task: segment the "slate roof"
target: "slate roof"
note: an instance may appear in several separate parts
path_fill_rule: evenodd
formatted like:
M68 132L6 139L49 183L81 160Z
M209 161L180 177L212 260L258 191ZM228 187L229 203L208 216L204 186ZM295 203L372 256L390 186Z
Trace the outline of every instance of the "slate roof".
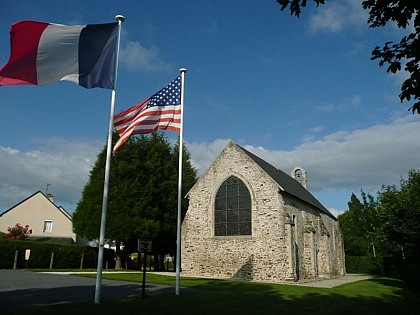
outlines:
M269 176L277 183L282 191L299 199L316 208L322 212L330 216L334 219L337 220L334 215L333 215L304 187L300 183L290 176L257 156L243 148L237 145L245 153Z

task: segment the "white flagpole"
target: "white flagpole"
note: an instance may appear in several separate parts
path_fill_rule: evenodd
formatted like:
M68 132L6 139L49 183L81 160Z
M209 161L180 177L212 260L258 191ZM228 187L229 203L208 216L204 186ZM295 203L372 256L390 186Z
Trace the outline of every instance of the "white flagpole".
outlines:
M177 219L177 238L176 261L176 281L175 294L179 296L180 280L180 276L181 254L180 256L181 248L181 205L182 183L182 167L183 145L183 124L184 118L183 120L184 108L184 86L185 74L188 70L184 68L180 68L181 78L181 124L180 128L179 149L179 157L178 180L178 196Z
M116 91L118 68L119 52L120 48L121 26L125 19L123 15L118 15L114 18L118 21L118 34L115 67L114 87L112 91L111 98L109 126L107 144L107 151L105 171L104 184L102 206L101 221L100 230L99 245L98 258L97 271L95 291L95 304L100 304L101 285L102 277L103 261L105 238L106 221L107 207L108 197L109 179L111 156L112 143L113 121L115 103Z

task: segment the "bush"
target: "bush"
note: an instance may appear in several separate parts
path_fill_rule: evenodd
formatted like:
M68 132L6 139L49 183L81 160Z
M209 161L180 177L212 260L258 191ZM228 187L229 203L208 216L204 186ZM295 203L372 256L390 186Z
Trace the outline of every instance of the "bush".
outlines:
M355 273L378 274L384 274L384 261L383 257L363 256L346 256L346 273Z
M405 281L409 285L418 289L420 285L420 272L418 267L420 264L420 255L407 257L404 259L398 251L391 256L382 257L362 256L346 256L346 269L347 273L364 273L378 275L384 275L399 278Z
M9 227L8 230L9 231L5 234L4 235L5 238L12 240L24 240L28 238L29 234L29 225L22 226L20 223L15 223L17 224L13 227Z
M81 267L81 261L83 256L83 268L97 268L98 249L86 246L44 243L33 241L13 241L4 239L0 239L0 269L9 269L13 268L16 250L18 254L17 261L17 268L50 268L52 253L54 254L52 269L76 269ZM115 267L114 258L114 252L105 248L104 255L104 262L109 261L109 268ZM25 262L25 250L31 249L29 261Z
M406 281L406 283L412 287L416 288L418 291L420 288L420 272L419 268L420 262L420 256L418 253L416 256L412 257L403 262L402 267L402 279Z

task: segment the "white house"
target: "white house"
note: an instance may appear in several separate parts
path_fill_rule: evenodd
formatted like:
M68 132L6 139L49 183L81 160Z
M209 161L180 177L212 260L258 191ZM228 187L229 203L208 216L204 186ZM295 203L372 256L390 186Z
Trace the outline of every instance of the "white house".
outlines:
M24 226L29 225L30 233L29 239L56 241L67 243L77 243L76 235L72 230L72 217L63 207L55 205L51 195L46 196L40 190L4 212L0 216L0 231L6 233L8 228L15 226L17 222Z

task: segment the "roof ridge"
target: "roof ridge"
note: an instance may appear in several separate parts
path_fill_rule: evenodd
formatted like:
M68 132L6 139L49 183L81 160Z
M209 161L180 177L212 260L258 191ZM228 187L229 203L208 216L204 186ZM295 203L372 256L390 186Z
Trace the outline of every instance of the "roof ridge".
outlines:
M334 215L324 206L300 183L290 176L278 168L269 163L251 152L242 147L237 144L234 144L239 148L246 154L269 176L287 193L313 206L318 209L322 212L336 219Z

